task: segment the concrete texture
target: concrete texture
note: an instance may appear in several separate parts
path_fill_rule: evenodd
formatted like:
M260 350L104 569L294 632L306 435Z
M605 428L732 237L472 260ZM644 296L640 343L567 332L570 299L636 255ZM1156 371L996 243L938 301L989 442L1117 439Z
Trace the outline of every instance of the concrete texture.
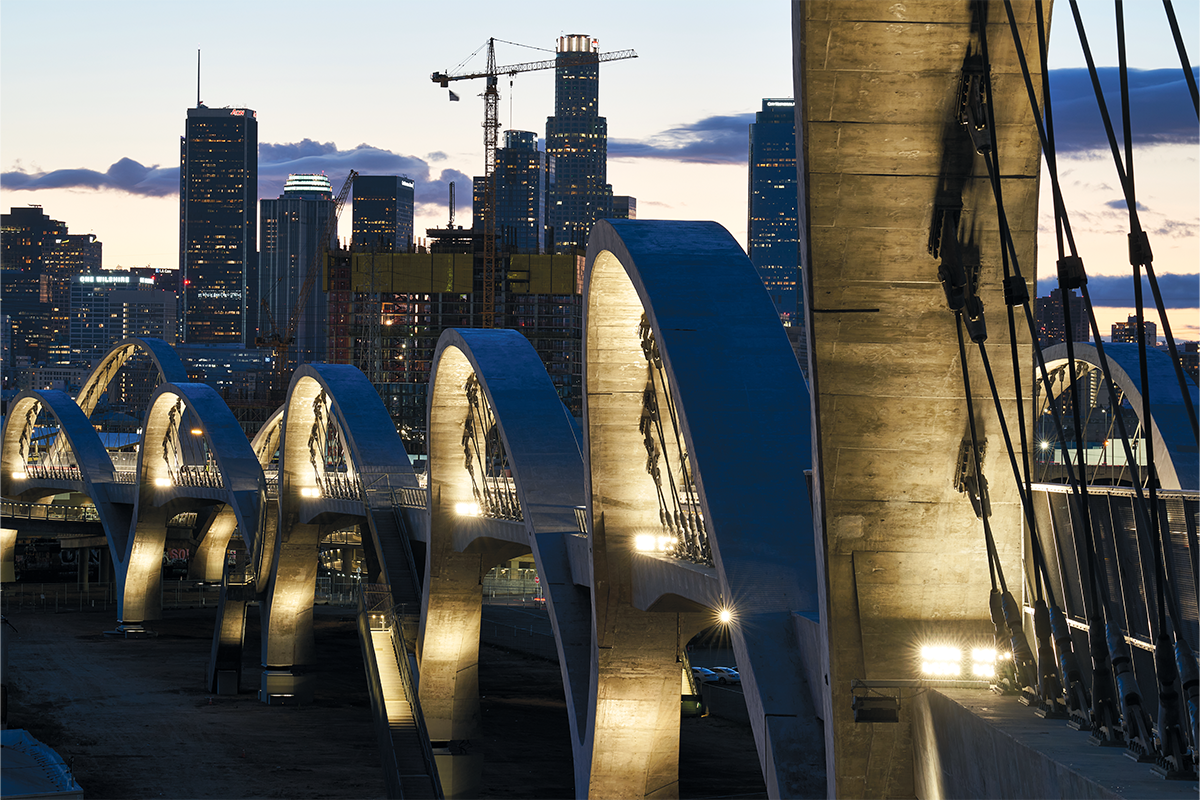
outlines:
M864 0L792 2L802 273L813 397L814 462L813 483L822 579L821 618L829 646L826 756L832 797L910 796L914 791L913 756L909 726L853 724L849 699L853 679L915 678L915 646L942 636L990 638L987 567L982 526L954 484L955 459L968 428L955 323L938 278L939 261L926 250L937 203L962 204L956 232L969 264L981 263L977 293L990 317L989 344L1010 429L1017 419L1012 377L1004 374L1009 344L1004 314L997 216L985 167L956 118L960 77L966 55L979 52L979 28L987 25L1005 205L1020 262L1034 292L1038 158L1037 138L1002 4L969 2L887 3ZM1020 592L1021 511L977 349L967 342L979 435L990 440L982 470L990 478L992 518L1000 560L1015 591ZM1025 52L1036 52L1033 3L1017 3L1016 8ZM1021 326L1016 335L1024 363L1030 362L1029 333Z
M531 343L517 331L450 329L439 340L430 382L428 419L430 515L420 646L421 702L433 740L465 742L478 735L478 686L477 671L483 574L508 557L532 552L544 590L566 697L577 788L585 787L591 753L585 748L582 724L586 714L591 636L591 610L588 592L573 581L567 541L579 530L574 509L583 503L583 467L577 441L554 387ZM457 515L455 504L475 502L463 455L463 428L469 406L463 387L472 374L494 415L519 500L523 524L520 541L513 538L519 525Z
M791 614L817 610L818 588L802 455L810 449L805 387L788 340L755 269L729 234L716 223L615 220L598 222L589 236L585 290L585 452L592 547L596 661L593 673L593 764L590 791L596 796L672 796L678 793L679 646L712 619L706 614L641 611L635 604L635 535L660 529L657 489L646 469L646 452L638 424L649 373L637 328L645 315L659 350L697 486L719 583L719 600L734 610L733 639L768 793L778 797L808 793L810 774L798 768L797 752L820 747L822 738L804 679L804 658L821 660L821 653L801 653ZM730 453L754 454L732 463ZM676 593L665 582L658 596Z
M900 705L912 719L913 750L916 764L915 795L922 800L971 797L984 798L1091 798L1109 800L1120 798L1196 798L1198 789L1196 781L1166 781L1151 771L1150 766L1125 757L1121 748L1102 748L1088 743L1088 734L1070 729L1064 721L1040 719L1014 697L999 696L985 690L945 689L913 693L906 689ZM872 728L887 727L881 724L870 724Z

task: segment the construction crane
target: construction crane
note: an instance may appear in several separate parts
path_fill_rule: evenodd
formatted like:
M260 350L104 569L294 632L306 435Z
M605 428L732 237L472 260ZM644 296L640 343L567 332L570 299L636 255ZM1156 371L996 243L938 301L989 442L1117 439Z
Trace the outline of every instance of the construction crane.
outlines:
M484 100L485 113L483 126L485 155L484 186L482 207L484 247L483 282L484 296L482 320L482 327L493 328L495 320L496 258L495 238L496 228L495 164L499 126L498 109L499 102L498 76L563 67L583 66L638 57L634 50L624 50L601 54L589 51L559 53L557 59L521 63L500 67L495 66L495 38L489 38L487 45L487 64L484 72L432 73L431 80L444 88L449 88L449 82L482 78L487 78ZM456 97L451 91L451 99L456 101Z
M289 349L293 343L300 319L312 291L331 240L335 236L341 211L358 172L351 170L338 195L312 258L298 297L289 317L286 330L281 332L265 298L261 301L261 307L270 324L270 333L264 337L257 337L255 343L257 347L269 347L274 351L273 362L273 391L281 394L286 388L286 379Z

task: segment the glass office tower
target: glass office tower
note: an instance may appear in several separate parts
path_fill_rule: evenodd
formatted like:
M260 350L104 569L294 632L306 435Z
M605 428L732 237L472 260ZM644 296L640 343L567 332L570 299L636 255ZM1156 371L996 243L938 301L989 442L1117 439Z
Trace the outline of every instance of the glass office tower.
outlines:
M377 252L408 252L412 245L414 229L414 181L404 176L377 176L359 175L353 183L353 224L352 235L354 246L360 249L373 249Z
M794 99L765 99L749 131L749 176L748 235L749 255L774 302L784 324L800 324L798 283L798 231Z
M256 112L242 108L210 108L198 103L198 108L188 109L185 134L181 139L180 198L180 260L184 343L242 344L253 337L253 317L244 311L257 305L254 289L256 282L258 144Z

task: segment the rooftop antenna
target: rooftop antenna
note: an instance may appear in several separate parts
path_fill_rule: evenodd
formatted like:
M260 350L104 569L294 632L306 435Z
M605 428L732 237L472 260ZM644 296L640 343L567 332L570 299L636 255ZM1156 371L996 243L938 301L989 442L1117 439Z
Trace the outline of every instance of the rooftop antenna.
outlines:
M202 105L200 86L201 70L200 61L201 52L199 47L197 50L197 109Z

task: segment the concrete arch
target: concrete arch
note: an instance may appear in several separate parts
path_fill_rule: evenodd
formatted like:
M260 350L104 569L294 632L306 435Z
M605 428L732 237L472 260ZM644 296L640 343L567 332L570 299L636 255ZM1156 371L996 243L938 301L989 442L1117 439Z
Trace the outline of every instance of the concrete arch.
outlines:
M591 795L609 797L675 796L678 791L679 666L676 661L681 628L696 624L695 615L646 612L633 607L634 536L660 527L656 484L646 471L646 453L638 424L648 377L638 328L644 314L657 343L692 465L721 594L735 614L732 637L769 795L790 796L821 789L802 785L800 764L821 754L823 734L802 676L827 657L815 646L803 652L799 638L817 619L819 580L803 457L812 450L807 388L771 301L751 263L727 231L716 223L615 220L597 222L589 239L585 285L585 456L593 572L595 635L590 695Z
M353 366L315 363L302 365L293 374L286 401L279 435L278 526L273 542L274 554L267 594L263 642L264 696L288 690L300 696L311 690L305 671L312 661L313 645L312 619L320 538L327 532L352 520L366 521L372 547L364 547L372 580L390 584L409 647L415 646L420 597L407 539L393 508L393 488L417 488L417 480L401 440L376 391L360 370ZM331 496L321 491L310 460L310 433L315 421L314 404L322 394L344 444L346 463L358 496Z
M475 735L480 711L477 680L482 576L503 559L532 551L540 579L547 592L547 607L556 641L574 751L577 785L586 788L590 754L584 746L590 659L590 601L587 588L574 585L567 540L579 536L575 508L583 503L583 463L570 419L542 363L529 340L515 330L450 330L443 332L435 354L428 399L429 482L429 528L420 637L421 707L433 741L467 742ZM463 436L468 403L463 386L473 374L494 415L520 503L522 523L502 522L456 515L455 504L473 502L470 477L464 465ZM470 783L457 775L452 784L466 792Z
M189 569L189 578L213 582L220 581L223 573L226 548L237 525L237 518L233 508L225 504L203 526L198 544ZM257 545L251 556L257 591L263 591L270 574L277 516L263 511ZM251 447L264 472L277 450L284 407L279 406L251 440ZM268 497L272 494L271 478L267 478L264 488Z
M90 418L101 395L116 374L127 361L140 351L149 355L159 370L160 383L187 383L186 369L173 347L160 339L145 337L131 337L118 342L99 360L86 379L77 396L77 402L86 417Z
M1195 491L1200 487L1200 462L1197 457L1197 443L1191 436L1184 401L1168 354L1154 349L1147 349L1148 378L1150 382L1151 418L1148 426L1143 414L1138 345L1134 343L1106 343L1104 350L1111 368L1113 382L1128 398L1144 428L1152 432L1152 444L1156 467L1162 488ZM1100 369L1101 363L1095 344L1073 343L1076 360ZM1059 344L1045 350L1044 355L1047 370L1051 371L1067 363L1067 344ZM1200 394L1195 383L1188 380L1193 406L1200 406Z
M114 548L116 570L121 588L118 599L118 623L128 629L161 615L158 587L161 581L161 561L166 532L167 518L195 504L222 503L229 508L250 552L262 547L258 533L266 504L262 468L229 407L210 386L192 383L165 383L155 391L147 411L137 470L137 492L132 523L126 540ZM181 403L191 414L214 461L220 486L187 486L174 484L160 444L168 434L176 404ZM231 526L219 547L222 553L233 530Z
M130 518L113 505L109 490L116 480L113 463L94 428L73 400L63 392L54 390L22 392L11 402L3 433L3 443L0 449L0 494L6 497L16 497L29 493L53 494L63 491L62 481L47 482L35 479L15 477L25 474L24 449L29 427L35 420L26 420L36 407L49 411L58 422L60 436L68 444L78 468L80 489L95 503L103 525L111 538L113 532L127 530Z

